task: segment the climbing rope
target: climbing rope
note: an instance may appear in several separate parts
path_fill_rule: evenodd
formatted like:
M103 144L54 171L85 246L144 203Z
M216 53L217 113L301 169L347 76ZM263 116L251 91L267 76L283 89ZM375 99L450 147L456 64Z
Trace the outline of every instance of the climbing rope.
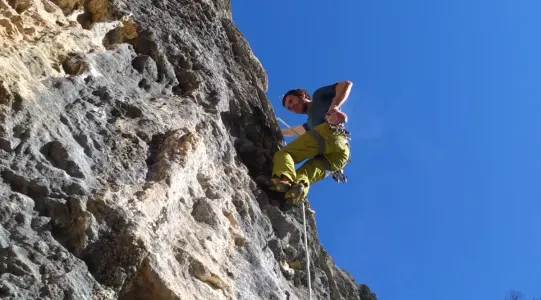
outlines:
M308 279L309 299L310 300L312 300L311 288L311 284L310 263L310 258L308 246L307 235L306 217L305 206L305 201L302 201L303 215L304 236L305 251L306 253L307 267L306 267ZM296 134L301 135L288 125L288 124L278 117L277 118L277 119L289 128L291 128Z
M276 117L277 119L278 120L282 123L289 128L291 128L296 134L300 136L301 134L299 133L290 126L284 121L280 118L278 117Z
M305 205L304 200L302 205L303 209L303 216L304 234L305 250L306 254L307 264L308 286L309 292L309 298L310 300L312 299L311 288L311 283L310 264L310 258L308 246L307 237L306 220Z

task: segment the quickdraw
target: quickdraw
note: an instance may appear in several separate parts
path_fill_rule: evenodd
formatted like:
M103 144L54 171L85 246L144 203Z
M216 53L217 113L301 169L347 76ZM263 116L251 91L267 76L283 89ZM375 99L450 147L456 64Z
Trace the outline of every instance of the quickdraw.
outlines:
M347 183L347 177L344 173L343 170L344 169L333 172L332 173L333 180L339 183L344 182L342 183Z
M334 131L335 134L337 134L345 136L348 140L348 141L351 140L351 133L347 130L343 124L331 124L329 123L330 128Z

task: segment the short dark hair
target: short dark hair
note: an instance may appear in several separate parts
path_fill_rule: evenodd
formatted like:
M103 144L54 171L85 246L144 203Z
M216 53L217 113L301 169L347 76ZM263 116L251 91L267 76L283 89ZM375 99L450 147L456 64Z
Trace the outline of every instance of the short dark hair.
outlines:
M300 97L302 97L304 92L305 97L310 100L311 100L311 98L310 94L306 90L298 88L299 89L292 89L285 93L282 99L282 105L285 106L285 101L287 96L292 95Z

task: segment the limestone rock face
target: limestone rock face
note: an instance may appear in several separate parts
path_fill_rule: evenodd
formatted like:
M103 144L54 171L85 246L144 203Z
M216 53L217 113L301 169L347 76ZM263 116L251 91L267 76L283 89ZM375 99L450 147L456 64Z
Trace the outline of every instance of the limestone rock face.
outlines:
M301 207L285 212L270 204L270 198L254 181L255 176L270 173L272 154L280 148L282 137L271 106L265 95L267 78L263 68L232 21L230 3L225 0L130 0L0 0L0 298L5 299L289 299L308 299L308 290ZM307 215L313 299L359 299L359 286L351 276L337 267L319 243L314 216Z

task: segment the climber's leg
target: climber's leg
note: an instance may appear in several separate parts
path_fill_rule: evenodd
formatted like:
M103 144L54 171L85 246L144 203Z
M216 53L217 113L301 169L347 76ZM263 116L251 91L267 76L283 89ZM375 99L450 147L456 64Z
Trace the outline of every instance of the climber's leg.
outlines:
M296 170L297 178L296 182L303 182L308 185L310 185L325 178L328 165L327 159L323 156L317 156L312 158L303 164L300 168Z
M321 126L318 131L318 132L325 141L325 147L324 154L315 156L302 165L296 172L296 181L285 195L287 199L296 204L299 200L303 200L307 196L310 185L325 178L327 176L333 172L341 169L348 163L350 150L345 137L335 134L328 130L325 126Z
M296 179L295 164L318 154L318 143L310 134L306 133L301 135L296 139L274 154L273 161L273 165L272 180L274 185L269 188L279 191L287 191L291 185Z
M285 197L289 200L295 205L296 205L298 201L304 199L307 195L311 184L312 184L325 178L327 169L327 165L326 158L322 156L317 156L310 159L306 162L298 169L296 171L296 181L286 194Z

